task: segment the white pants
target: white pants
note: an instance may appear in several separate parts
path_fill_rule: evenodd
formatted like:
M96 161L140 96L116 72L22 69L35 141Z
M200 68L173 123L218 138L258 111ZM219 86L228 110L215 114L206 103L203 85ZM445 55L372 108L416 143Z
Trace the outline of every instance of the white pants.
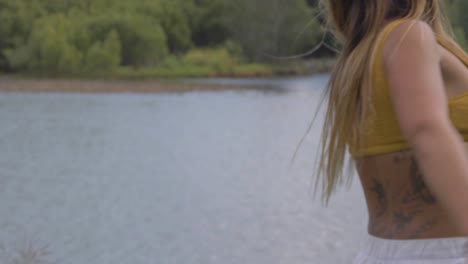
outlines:
M468 238L421 239L409 240L388 240L369 236L362 252L354 259L353 264L468 264Z

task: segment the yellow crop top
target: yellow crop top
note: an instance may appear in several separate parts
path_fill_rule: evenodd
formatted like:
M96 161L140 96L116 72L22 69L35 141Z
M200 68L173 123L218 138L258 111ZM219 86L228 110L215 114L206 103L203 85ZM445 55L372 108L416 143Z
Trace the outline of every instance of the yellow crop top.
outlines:
M400 129L388 90L388 83L384 74L383 57L383 49L385 44L391 33L403 20L399 20L391 23L383 30L381 40L377 49L374 63L372 76L373 88L373 99L375 112L368 121L364 130L361 140L361 149L350 144L349 148L353 158L390 153L410 149L408 142L404 138ZM450 98L448 102L449 111L451 120L455 127L463 137L465 141L468 141L468 92L460 96ZM439 41L440 44L450 51L450 48ZM468 68L467 62L468 60L463 61Z

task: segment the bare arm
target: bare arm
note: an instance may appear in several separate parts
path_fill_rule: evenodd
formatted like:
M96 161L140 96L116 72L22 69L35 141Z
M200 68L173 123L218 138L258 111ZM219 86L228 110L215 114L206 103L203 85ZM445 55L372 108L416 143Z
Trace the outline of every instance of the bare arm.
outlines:
M384 50L384 65L389 84L389 90L402 132L413 148L416 158L423 173L427 184L433 193L452 219L454 223L464 235L468 236L468 160L461 137L450 122L444 85L440 67L440 55L436 39L432 30L427 24L419 21L407 21L398 27L391 35Z

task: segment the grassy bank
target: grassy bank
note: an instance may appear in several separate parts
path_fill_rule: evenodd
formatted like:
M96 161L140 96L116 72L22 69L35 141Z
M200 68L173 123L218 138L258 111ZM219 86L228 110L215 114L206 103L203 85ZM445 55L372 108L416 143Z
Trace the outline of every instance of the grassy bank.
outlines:
M233 90L241 90L252 89L249 87L228 85L208 84L197 84L182 82L175 80L80 80L76 79L72 80L62 79L32 79L11 78L7 79L0 79L0 92L54 92L85 93L179 93L195 91L210 91Z
M332 59L318 59L320 60L290 61L270 65L262 64L246 64L238 65L224 69L218 69L206 66L182 65L176 68L155 67L153 68L140 68L120 67L111 71L99 72L101 71L89 72L64 73L56 72L29 72L11 73L7 75L19 79L23 78L32 79L82 79L131 80L192 78L228 77L235 78L267 77L282 76L312 75L320 73L329 72L334 62Z
M77 72L73 73L48 72L24 72L0 76L0 91L9 92L13 91L22 92L80 92L84 93L119 92L135 92L139 93L154 92L178 92L250 89L245 87L226 85L196 84L177 81L184 78L229 77L233 78L311 75L329 71L334 63L333 59L289 60L277 61L273 64L242 64L223 49L215 50L193 51L180 58L173 57L167 59L160 67L146 68L140 68L120 67L110 71Z
M229 67L218 66L196 65L187 64L176 67L162 68L145 68L139 69L125 68L121 68L104 76L108 78L127 79L143 79L166 78L184 78L188 77L193 78L220 77L245 78L248 77L263 77L305 75L311 75L330 71L334 61L331 59L318 59L314 60L304 60L286 61L279 63L267 65L268 64L242 64ZM98 74L94 77L100 77Z
M267 65L255 64L246 64L244 65L238 65L224 69L208 66L182 65L176 68L162 68L164 67L133 69L135 68L126 68L122 67L112 72L105 74L101 74L106 78L129 79L144 79L167 78L192 78L215 77L258 77L273 76L274 74L273 68ZM91 77L100 77L99 74Z

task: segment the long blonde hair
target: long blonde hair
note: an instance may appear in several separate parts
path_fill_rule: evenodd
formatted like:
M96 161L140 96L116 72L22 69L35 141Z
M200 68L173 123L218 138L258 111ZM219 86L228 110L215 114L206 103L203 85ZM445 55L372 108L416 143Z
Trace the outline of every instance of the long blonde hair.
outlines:
M318 179L317 183L321 182L322 188L322 198L327 204L334 190L347 178L351 179L351 170L345 170L345 164L349 161L350 169L355 162L346 154L351 141L354 145L361 146L360 138L367 116L372 113L372 70L380 31L389 21L397 19L412 19L425 21L432 27L439 41L445 46L450 48L460 57L465 56L463 51L455 42L451 36L451 30L441 14L441 4L439 0L322 0L321 4L325 9L329 27L340 44L339 52L336 64L331 73L331 77L327 87L328 106L326 112L319 153L317 173Z

